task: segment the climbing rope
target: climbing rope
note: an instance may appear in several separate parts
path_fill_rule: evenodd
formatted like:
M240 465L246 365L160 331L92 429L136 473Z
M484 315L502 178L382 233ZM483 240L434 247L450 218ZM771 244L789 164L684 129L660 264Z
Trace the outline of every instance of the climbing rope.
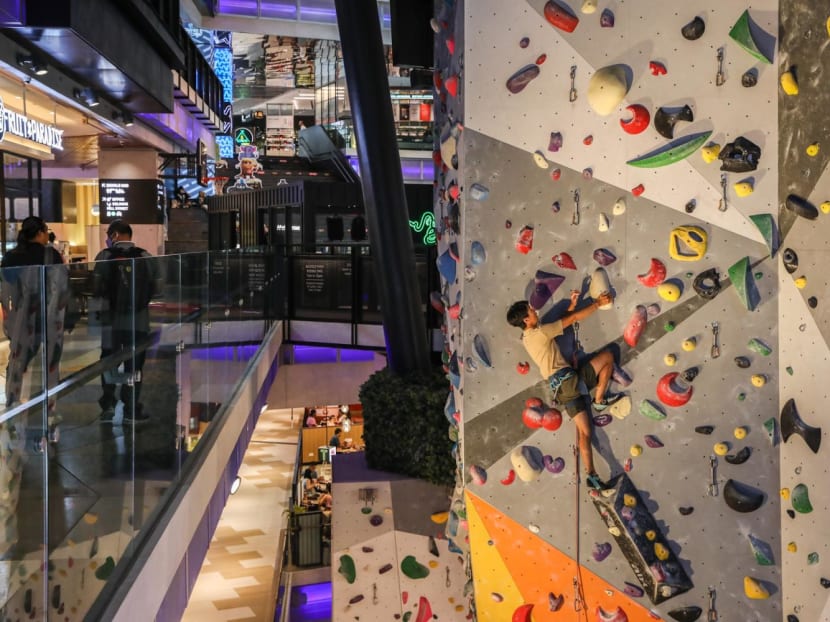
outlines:
M574 461L575 467L575 544L575 554L576 570L573 578L574 598L573 606L575 612L582 612L586 621L588 622L588 615L582 583L580 555L580 472L578 439L578 430L577 433L577 444L573 446Z

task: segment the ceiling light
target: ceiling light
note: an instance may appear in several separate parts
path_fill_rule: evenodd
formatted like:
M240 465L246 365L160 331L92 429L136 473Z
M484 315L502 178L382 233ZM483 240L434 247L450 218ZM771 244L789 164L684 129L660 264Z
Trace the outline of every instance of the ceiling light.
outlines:
M132 127L134 124L134 118L132 114L126 111L121 111L117 110L112 113L112 119L117 122L123 123L124 126L128 127Z
M100 104L98 97L91 88L87 87L82 89L76 89L73 91L73 95L76 100L80 101L90 107L94 107Z
M48 67L45 62L38 60L32 55L18 54L17 57L17 64L21 67L30 71L36 75L41 76L48 73Z

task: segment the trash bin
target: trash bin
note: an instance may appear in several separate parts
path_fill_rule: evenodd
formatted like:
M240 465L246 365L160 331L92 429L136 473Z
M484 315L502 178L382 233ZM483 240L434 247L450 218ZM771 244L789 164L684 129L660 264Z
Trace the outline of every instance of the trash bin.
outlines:
M318 461L322 463L329 463L329 446L318 446Z

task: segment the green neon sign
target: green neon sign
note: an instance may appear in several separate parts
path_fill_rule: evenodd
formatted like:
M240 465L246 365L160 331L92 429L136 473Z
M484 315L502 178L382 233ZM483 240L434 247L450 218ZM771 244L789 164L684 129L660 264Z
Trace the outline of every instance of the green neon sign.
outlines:
M422 243L427 246L436 244L435 225L435 218L433 213L428 211L423 213L419 221L409 221L409 225L412 230L418 233L424 232L423 233Z

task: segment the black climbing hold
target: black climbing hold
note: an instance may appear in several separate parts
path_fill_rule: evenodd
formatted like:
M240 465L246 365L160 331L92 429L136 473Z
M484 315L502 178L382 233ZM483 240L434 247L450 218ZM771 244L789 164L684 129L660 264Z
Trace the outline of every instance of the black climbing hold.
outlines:
M786 248L781 255L783 263L785 268L789 274L793 274L797 270L798 266L798 257L796 253L790 248Z
M787 617L787 622L799 622L799 618L796 615L792 614L788 614Z
M722 162L720 169L721 171L742 173L756 170L761 154L761 149L751 141L740 135L732 142L726 144L721 150L718 157Z
M697 606L688 606L681 608L672 610L668 612L668 615L679 622L696 622L702 613L702 609Z
M742 75L741 82L742 86L748 88L754 87L757 83L757 70L753 68L753 69L748 70Z
M705 30L705 24L701 17L697 16L690 22L681 28L681 33L684 38L691 41L699 39L703 34Z
M788 516L792 519L794 519L796 515L794 510L790 509L787 509L786 512Z
M830 579L824 578L826 577L821 577L820 580L822 587L826 588L830 588Z
M698 426L694 428L695 432L700 434L709 435L714 431L714 426L708 425L701 425L703 426Z
M695 210L696 206L696 199L692 199L686 203L685 208L684 208L686 213L690 214Z
M678 107L666 108L662 107L658 108L654 116L654 126L657 132L662 136L670 140L674 138L673 133L675 124L680 121L692 122L694 119L693 111L687 104L682 107Z
M728 506L736 512L745 513L752 512L760 508L766 498L763 492L748 485L729 479L724 486L723 495L724 500Z
M804 422L797 411L794 399L790 398L786 403L782 409L780 421L782 440L786 443L789 437L795 434L802 437L808 446L814 453L818 453L821 442L821 428L812 427Z
M692 382L696 378L699 373L699 368L695 366L696 367L691 367L683 371L681 375L684 380L688 382Z
M810 296L807 300L808 305L812 308L814 309L816 308L818 304L818 299L814 296Z
M806 199L795 194L791 194L787 196L785 203L785 207L795 214L809 220L814 220L818 218L819 213L816 207Z
M721 287L718 272L716 268L712 268L697 275L693 282L693 288L700 297L709 300L713 299L720 291Z
M725 459L729 464L738 465L742 464L748 460L751 454L751 450L750 447L743 447L738 453L733 455L731 454L725 456Z
M458 202L450 202L448 206L447 215L447 224L452 231L457 235L460 235L460 208Z
M751 361L746 357L742 356L734 357L734 361L739 368L745 369L751 366Z
M682 506L678 508L678 510L681 515L686 516L690 515L694 510L695 509L691 506Z

